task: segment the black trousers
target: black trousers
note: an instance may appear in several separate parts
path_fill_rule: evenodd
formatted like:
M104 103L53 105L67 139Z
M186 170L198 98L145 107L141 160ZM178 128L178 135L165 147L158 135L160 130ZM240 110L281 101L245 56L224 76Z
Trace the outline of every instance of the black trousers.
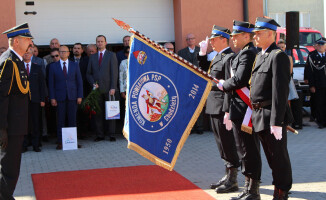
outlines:
M29 102L29 121L28 130L28 135L25 135L24 138L23 146L26 147L27 147L30 139L31 139L31 142L34 148L36 148L39 146L40 138L40 127L41 117L40 119L41 113L41 108L40 103Z
M217 115L210 115L211 126L214 134L215 138L220 154L221 158L225 161L225 166L228 168L238 168L240 165L239 158L237 152L234 136L232 132L233 131L230 131L226 130L225 126L223 123L224 114L221 114Z
M272 170L273 182L272 184L277 188L285 191L289 191L292 186L292 172L290 160L287 148L287 136L286 127L283 127L282 132L282 139L277 141L272 133L271 135L270 129L264 130L257 133L261 142L267 159L269 165Z
M116 120L106 120L105 117L105 101L108 101L109 99L109 95L108 93L106 94L102 94L100 98L99 99L99 103L101 110L101 112L100 113L96 113L95 117L96 135L97 137L101 137L101 138L105 137L105 133L108 133L109 136L113 136L111 135L115 134L116 124ZM120 100L118 99L116 98L116 100Z
M11 136L9 132L8 135L8 145L6 149L4 150L1 149L0 160L1 158L0 183L0 200L14 200L13 195L18 179L20 171L21 157L22 146L23 146L24 135L17 135Z
M315 97L316 110L315 110L317 122L322 124L325 125L326 125L326 107L325 102L326 104L326 88L316 88Z
M260 153L260 145L258 135L254 133L252 134L251 134L241 131L241 127L242 121L238 120L239 121L232 121L232 127L235 139L239 145L238 153L239 151L241 162L241 166L242 174L251 178L255 180L260 180L261 176L262 165Z

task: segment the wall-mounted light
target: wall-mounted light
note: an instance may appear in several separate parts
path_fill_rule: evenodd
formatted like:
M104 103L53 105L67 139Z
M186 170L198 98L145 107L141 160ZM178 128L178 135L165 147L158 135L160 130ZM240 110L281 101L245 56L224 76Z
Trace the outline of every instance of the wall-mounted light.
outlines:
M36 11L32 11L32 12L25 11L24 14L27 15L36 15L38 13Z

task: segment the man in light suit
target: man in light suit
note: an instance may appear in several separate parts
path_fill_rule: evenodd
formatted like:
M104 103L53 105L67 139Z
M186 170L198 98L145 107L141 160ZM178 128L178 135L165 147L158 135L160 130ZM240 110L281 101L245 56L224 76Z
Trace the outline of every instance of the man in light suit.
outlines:
M96 45L98 49L98 53L90 55L86 76L88 81L94 88L98 88L101 92L101 96L99 100L99 104L102 112L95 115L96 133L97 136L95 140L96 142L99 141L104 140L105 134L105 110L105 101L109 100L109 96L114 96L117 89L118 67L118 62L115 53L106 50L106 38L103 34L96 37ZM109 128L110 141L115 141L115 137L111 134L115 133L115 120L110 120L108 124Z
M65 124L65 120L66 114L68 117L68 127L76 127L76 120L77 104L81 104L82 99L83 95L83 84L81 75L78 64L74 62L68 60L69 54L69 50L67 46L61 46L59 50L60 57L60 61L52 63L49 69L49 95L51 102L51 106L57 106L57 114L58 118L57 123L57 134L58 144L56 149L62 149L62 128Z

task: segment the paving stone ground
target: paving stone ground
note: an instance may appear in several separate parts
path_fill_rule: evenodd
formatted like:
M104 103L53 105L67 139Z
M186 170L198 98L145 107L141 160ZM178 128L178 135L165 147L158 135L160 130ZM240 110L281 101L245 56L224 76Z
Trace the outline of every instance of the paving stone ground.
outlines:
M41 153L37 153L31 150L23 154L21 168L20 177L14 195L17 200L35 200L35 195L31 178L31 174L38 173L104 168L144 165L151 165L152 163L131 150L127 149L127 141L119 134L116 142L103 141L95 143L92 137L78 142L84 147L78 150L64 151L59 151L55 149L54 139L48 143L44 143ZM318 129L316 124L305 119L304 123L308 126L304 126L298 136L288 132L288 148L291 160L293 172L293 186L291 192L290 199L297 200L317 200L326 199L326 129ZM221 200L227 200L239 193L221 194L216 194L213 190L207 189L211 182L215 182L224 175L224 167L219 155L217 147L212 132L206 132L202 135L194 134L190 135L181 152L175 167L176 171L204 190L216 199ZM273 191L271 172L266 161L265 155L262 150L263 171L262 172L261 196L263 200L271 200ZM238 179L240 186L242 186L245 178L239 172Z

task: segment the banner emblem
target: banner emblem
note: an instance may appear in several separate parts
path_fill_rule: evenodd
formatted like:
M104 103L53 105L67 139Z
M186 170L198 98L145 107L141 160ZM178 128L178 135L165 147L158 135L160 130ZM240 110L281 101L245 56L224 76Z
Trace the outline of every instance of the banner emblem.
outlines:
M133 52L133 54L137 60L139 64L144 65L146 61L147 57L146 53L143 51L137 51Z
M166 76L160 73L156 72L148 72L141 75L131 88L130 91L129 106L130 104L130 112L139 127L146 131L154 133L160 131L166 127L174 117L178 109L179 101L178 93L176 88L172 81Z

